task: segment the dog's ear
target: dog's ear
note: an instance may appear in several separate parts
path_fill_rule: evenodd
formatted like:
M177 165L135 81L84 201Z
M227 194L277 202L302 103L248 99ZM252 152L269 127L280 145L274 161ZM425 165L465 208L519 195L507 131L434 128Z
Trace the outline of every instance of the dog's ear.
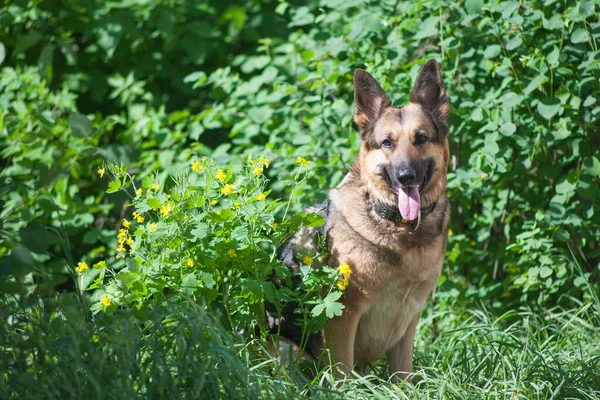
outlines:
M448 134L448 124L447 119L450 108L438 62L434 59L430 59L423 66L415 83L413 91L410 97L411 102L420 104L432 116L440 134L444 136Z
M361 136L364 140L364 135L371 130L373 126L385 108L391 106L391 101L377 82L369 73L361 69L357 69L354 74L355 100L354 120L358 126L361 132Z

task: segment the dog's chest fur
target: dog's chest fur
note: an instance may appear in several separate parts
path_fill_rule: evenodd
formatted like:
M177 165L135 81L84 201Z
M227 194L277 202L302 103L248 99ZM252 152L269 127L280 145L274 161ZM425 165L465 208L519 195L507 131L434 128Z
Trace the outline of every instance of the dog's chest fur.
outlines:
M354 307L361 310L362 314L356 334L354 349L355 363L360 366L376 360L393 347L405 334L408 324L423 307L440 275L446 243L447 215L448 203L444 196L431 214L415 232L411 227L375 219L368 203L362 199L363 193L360 187L349 183L330 192L330 208L326 226L326 230L331 257L330 265L347 263L353 270L349 286L344 296L344 303L354 302ZM364 205L350 209L347 204Z

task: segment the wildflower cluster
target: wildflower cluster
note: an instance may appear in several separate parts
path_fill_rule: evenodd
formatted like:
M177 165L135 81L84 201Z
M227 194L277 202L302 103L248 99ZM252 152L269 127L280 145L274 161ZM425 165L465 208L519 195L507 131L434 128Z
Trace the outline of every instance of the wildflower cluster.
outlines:
M118 244L117 251L122 252L126 251L125 245L132 246L133 242L133 237L130 235L128 230L131 226L131 222L124 218L122 225L124 228L120 229L117 237L118 239Z
M323 286L332 289L328 295L341 295L335 286L338 281L337 269L320 264L321 258L316 254L306 255L301 261L307 266L302 273L309 277L301 287L287 288L286 297L275 293L278 289L268 280L273 273L277 249L301 226L318 226L324 222L320 215L299 213L287 216L291 201L290 197L283 217L275 224L275 213L282 208L280 199L267 202L270 192L266 186L265 172L272 162L264 157L256 157L240 168L218 169L207 159L190 160L183 170L171 174L165 189L155 176L145 176L139 186L127 172L127 168L109 165L105 167L113 180L107 192L123 191L132 196L131 205L133 212L122 221L118 236L117 254L113 270L103 261L93 266L99 271L92 282L81 278L81 288L101 291L93 306L95 312L113 312L117 306L128 307L133 303L153 304L154 297L166 288L183 293L198 300L205 299L210 302L224 302L227 309L236 310L227 316L235 326L249 323L248 316L265 315L261 309L268 300L277 303L291 301L304 304L302 311L303 318L317 326L324 323L333 311L341 306L331 297L323 304ZM290 178L290 184L295 186L306 179L308 160L301 158L300 166ZM328 304L322 312L310 305ZM78 270L80 274L88 268L86 264L80 264ZM264 330L265 324L252 317L255 323Z
M85 262L81 261L81 263L80 261L75 269L78 274L78 275L82 275L84 271L88 270L88 264Z
M310 161L303 157L299 156L298 156L296 160L296 163L304 168L307 168L310 163Z
M338 267L338 271L340 274L340 282L337 283L337 288L342 291L346 289L349 284L349 277L351 276L352 272L348 264L343 263Z

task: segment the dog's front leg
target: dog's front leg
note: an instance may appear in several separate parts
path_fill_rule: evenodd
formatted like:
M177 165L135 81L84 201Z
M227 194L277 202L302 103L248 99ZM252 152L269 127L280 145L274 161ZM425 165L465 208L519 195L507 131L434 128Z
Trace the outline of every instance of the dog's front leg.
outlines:
M406 380L410 382L412 380L413 360L413 345L419 314L417 313L409 324L404 335L386 354L389 372L394 382L398 382L400 380Z
M346 305L341 316L331 319L326 326L325 331L325 347L330 350L332 354L333 360L337 365L338 378L348 376L354 365L354 346L358 324L360 319L360 314L353 306Z

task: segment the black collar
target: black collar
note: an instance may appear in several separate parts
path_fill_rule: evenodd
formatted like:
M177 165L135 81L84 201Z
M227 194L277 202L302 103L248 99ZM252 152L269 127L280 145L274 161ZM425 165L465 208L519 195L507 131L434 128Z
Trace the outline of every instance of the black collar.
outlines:
M370 195L368 195L369 201L373 210L378 216L382 218L393 222L397 222L406 223L412 226L415 230L419 227L421 220L425 218L433 212L437 203L435 202L427 207L420 209L420 213L418 219L414 221L408 221L403 219L397 207L391 207L382 203L374 201Z

